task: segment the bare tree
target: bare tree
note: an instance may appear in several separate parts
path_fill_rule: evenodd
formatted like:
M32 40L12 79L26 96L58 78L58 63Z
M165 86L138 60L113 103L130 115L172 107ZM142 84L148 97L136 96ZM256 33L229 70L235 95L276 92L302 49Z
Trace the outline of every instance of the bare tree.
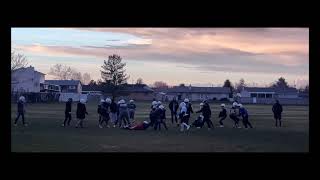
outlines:
M50 68L50 70L49 74L55 76L55 79L62 80L67 80L72 78L73 70L69 67L65 65L59 64L58 64L54 65L54 66Z
M90 74L86 73L85 72L82 76L81 72L80 72L75 69L65 65L59 64L57 64L50 68L50 72L48 74L55 76L55 79L62 80L69 80L73 79L74 80L80 80L82 84L87 84L89 83L91 79Z
M11 53L11 71L13 71L17 69L27 67L28 63L27 57L22 54L15 52L17 51L12 50Z
M167 83L166 83L162 81L157 81L155 82L154 82L153 86L156 88L167 88L168 87Z
M136 84L143 84L143 79L142 78L138 78L136 82Z
M82 77L83 82L81 83L85 84L89 84L92 79L91 78L90 74L88 73L84 73Z
M72 69L71 78L73 80L80 80L81 82L82 84L83 82L82 76L81 72L76 71L78 70Z
M242 77L239 81L239 83L235 83L235 87L237 92L241 92L241 91L245 86L246 88L246 86L245 82L243 78Z

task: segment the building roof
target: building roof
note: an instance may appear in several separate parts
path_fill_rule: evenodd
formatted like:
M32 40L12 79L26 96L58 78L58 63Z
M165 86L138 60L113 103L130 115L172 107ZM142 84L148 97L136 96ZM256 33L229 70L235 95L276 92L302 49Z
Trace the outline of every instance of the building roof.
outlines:
M31 67L24 67L13 70L12 72L22 71L27 69L31 68L35 71L34 72L44 75L47 75L43 73L38 71L34 70L34 67L30 66Z
M214 93L222 93L229 94L230 92L230 88L224 87L202 87L184 86L185 87L179 86L175 86L177 87L169 88L163 92L170 93Z
M260 87L246 87L243 89L249 92L275 92L275 88Z
M144 84L139 85L133 84L127 84L122 87L125 88L120 90L120 91L125 92L139 92L146 93L150 92L151 93L155 91L153 90L148 86ZM82 88L83 91L105 91L102 86L97 86L99 85L93 86L87 85L83 85Z
M143 92L147 93L150 92L150 93L155 91L148 86L144 84L138 84L140 85L134 84L128 84L124 86L126 88L122 91L131 92Z
M80 84L82 83L78 80L45 80L45 83L53 84L58 85L75 85L75 86L79 84L80 82Z
M47 75L43 73L38 71L34 71L37 73L44 75Z
M101 86L95 85L94 86L90 85L82 85L82 91L102 91L103 90Z
M299 91L295 88L278 88L268 87L270 88L266 87L246 87L243 89L249 92L269 92L278 93L293 94L297 94L298 92Z

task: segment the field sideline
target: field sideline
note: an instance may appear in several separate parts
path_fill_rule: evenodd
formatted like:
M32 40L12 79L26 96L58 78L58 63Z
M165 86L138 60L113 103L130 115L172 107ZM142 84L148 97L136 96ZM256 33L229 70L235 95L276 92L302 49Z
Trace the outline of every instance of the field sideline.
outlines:
M232 129L232 120L228 118L224 121L226 128L220 128L216 127L213 131L208 131L206 126L202 129L191 128L189 132L181 133L177 127L171 124L170 112L168 108L168 104L164 104L167 110L167 123L169 130L162 129L156 132L150 128L145 131L130 131L117 128L109 128L99 129L97 125L98 117L96 112L97 103L89 102L87 106L88 115L84 124L86 128L82 129L78 129L74 128L76 120L75 117L76 103L73 103L72 116L73 119L70 127L61 127L64 117L65 103L37 104L28 104L26 108L26 119L29 124L29 127L22 127L20 118L17 128L13 126L13 122L16 116L16 104L11 104L11 144L12 152L309 152L309 106L283 106L284 110L283 117L283 128L274 128L274 122L271 110L271 105L245 105L249 113L249 119L254 127L254 129ZM151 102L137 102L136 121L140 122L148 118L149 111ZM218 125L218 113L220 110L219 104L210 104L213 114L213 121L214 125ZM194 111L199 109L199 103L193 102ZM193 114L189 122L194 121L198 114ZM228 110L231 104L226 104Z

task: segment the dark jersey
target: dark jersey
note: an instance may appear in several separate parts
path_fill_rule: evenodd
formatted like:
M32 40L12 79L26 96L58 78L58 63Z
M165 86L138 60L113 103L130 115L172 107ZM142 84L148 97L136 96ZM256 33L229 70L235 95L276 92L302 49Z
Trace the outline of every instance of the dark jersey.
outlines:
M18 107L17 108L19 113L23 113L24 111L24 103L21 101L19 101L17 105Z
M65 112L67 113L71 112L72 103L69 101L66 102Z
M219 117L226 117L227 116L227 112L225 108L223 108L221 112L220 110Z

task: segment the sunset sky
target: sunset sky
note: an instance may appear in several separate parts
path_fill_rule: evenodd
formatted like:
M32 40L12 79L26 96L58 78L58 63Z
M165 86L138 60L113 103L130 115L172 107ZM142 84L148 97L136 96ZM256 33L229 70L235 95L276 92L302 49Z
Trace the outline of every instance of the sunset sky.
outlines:
M261 86L267 85L283 76L292 86L294 82L299 86L304 85L309 82L309 28L303 28L12 28L11 42L13 48L27 56L31 65L41 72L48 74L50 67L58 63L70 66L83 73L88 72L94 80L102 78L100 72L103 60L107 60L108 56L114 54L120 55L127 64L126 69L130 76L129 84L141 77L146 84L151 84L155 81L164 81L171 85L176 85L180 83L190 84L198 86L221 85L226 79L230 79L232 83L238 82L240 78L244 78L246 83L250 84L254 82ZM46 75L46 79L52 79L51 75Z

